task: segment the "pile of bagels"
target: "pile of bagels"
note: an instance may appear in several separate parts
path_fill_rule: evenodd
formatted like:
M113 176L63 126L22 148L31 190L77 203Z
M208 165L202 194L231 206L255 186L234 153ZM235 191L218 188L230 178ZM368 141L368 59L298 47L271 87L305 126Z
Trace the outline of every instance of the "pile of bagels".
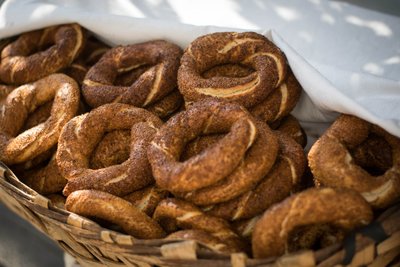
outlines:
M24 33L1 42L0 84L0 160L9 166L23 182L52 201L55 206L95 220L105 227L143 239L193 240L219 253L243 252L254 258L276 257L286 253L309 248L322 248L342 241L348 233L369 224L379 212L400 199L400 140L379 127L354 116L341 114L305 155L307 137L298 120L290 114L300 98L302 88L290 68L282 51L266 37L253 32L219 32L198 37L184 49L166 40L156 40L110 48L78 24L66 24Z

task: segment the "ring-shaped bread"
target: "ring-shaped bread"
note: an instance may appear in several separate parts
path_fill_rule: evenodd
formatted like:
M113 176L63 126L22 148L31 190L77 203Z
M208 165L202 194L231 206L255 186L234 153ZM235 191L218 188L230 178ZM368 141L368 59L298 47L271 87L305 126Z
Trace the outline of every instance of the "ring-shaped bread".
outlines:
M19 85L35 81L54 73L70 65L79 54L83 48L85 41L84 34L81 27L77 24L64 24L21 34L17 39L6 46L1 53L0 79L9 84Z
M258 132L255 120L240 105L217 99L209 99L195 103L186 110L172 117L157 133L148 150L148 154L156 182L159 187L174 193L188 192L212 185L222 180L229 175L238 167L243 164L243 158L247 151L251 150L258 138ZM184 149L187 143L202 135L213 134L217 133L226 134L218 142L201 153L184 161L180 161ZM270 145L261 158L257 158L252 161L255 166L260 163L261 168L268 168L276 157L278 146L276 138L266 125L268 136L268 129L270 133L268 140Z
M221 203L237 198L241 195L251 190L269 173L277 158L279 147L277 136L271 131L267 124L261 121L257 120L255 124L258 134L256 139L244 156L239 166L238 166L228 175L222 180L209 186L193 191L181 193L176 192L175 195L188 201L200 206L211 205Z
M161 238L165 236L164 230L151 218L136 208L129 202L121 198L102 191L90 190L78 190L69 195L66 200L65 209L69 211L83 216L106 220L119 226L127 233L137 238L150 239Z
M63 74L52 74L33 83L21 86L13 90L4 101L1 107L0 118L0 160L9 165L20 163L30 160L51 149L57 142L63 126L72 118L76 115L78 109L80 94L78 85L73 79ZM29 115L35 111L39 107L49 102L52 101L50 116L43 122L20 133Z
M246 32L242 33L232 32L219 32L205 35L197 38L187 47L182 57L178 73L178 86L186 101L192 102L209 97L215 97L237 102L246 107L252 106L260 102L276 88L282 83L286 74L286 58L279 48L264 36L253 32ZM229 77L217 76L209 78L202 77L202 74L215 66L226 64L241 64L256 71L244 77Z
M182 52L178 46L169 42L162 40L156 40L143 43L124 46L119 46L112 48L104 54L98 62L90 68L83 81L82 92L87 103L92 107L97 107L104 104L116 102L130 104L139 107L144 107L157 101L167 95L175 89L177 84L177 73ZM138 69L139 68L145 68L129 86L120 86L115 84L118 75Z
M390 134L378 126L351 115L341 115L311 148L308 157L310 167L316 181L317 185L321 185L333 187L341 187L350 188L361 193L366 200L375 208L385 208L400 198L400 138ZM381 174L376 176L371 174L366 170L357 164L351 153L351 149L359 145L368 138L372 134L383 138L391 148L392 160L390 168L386 170Z
M129 158L130 153L131 133L130 129L126 130L116 130L106 133L101 140L97 145L90 158L89 167L93 169L98 169L108 167L114 165L121 164Z
M357 192L347 189L319 188L311 188L291 196L282 202L276 204L267 210L255 225L252 236L252 249L254 258L264 258L278 256L288 252L291 240L290 239L291 235L299 229L309 226L324 225L328 224L334 227L348 232L358 227L367 225L373 219L373 213L369 204Z
M63 193L68 195L74 191L82 189L92 189L104 191L115 195L122 196L144 187L154 181L146 153L149 142L152 140L153 136L162 123L160 119L148 111L125 104L114 103L104 105L85 114L74 118L66 124L60 136L57 153L57 162L60 170L63 175L68 181ZM131 146L129 159L120 164L98 169L91 169L89 165L90 161L90 157L105 133L116 130L131 130Z
M302 147L291 138L279 132L278 137L280 149L276 160L273 167L255 187L236 198L207 208L205 212L208 214L230 220L248 219L260 214L272 205L281 201L295 191L296 188L299 183L305 169L306 163L306 158Z

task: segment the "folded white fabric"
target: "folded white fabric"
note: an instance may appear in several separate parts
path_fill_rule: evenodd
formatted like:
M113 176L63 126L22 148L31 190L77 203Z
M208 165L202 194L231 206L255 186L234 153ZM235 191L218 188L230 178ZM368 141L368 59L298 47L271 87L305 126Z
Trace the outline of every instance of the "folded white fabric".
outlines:
M379 125L391 133L400 137L400 82L386 78L327 65L314 60L308 60L292 48L290 43L284 40L277 31L266 29L257 31L267 36L272 40L283 50L286 55L295 75L302 85L305 91L293 114L303 122L312 122L312 128L321 128L331 121L340 113L352 114ZM0 39L18 34L23 32L58 24L76 22L93 32L102 40L112 45L136 43L156 39L165 39L176 43L184 48L197 37L204 34L219 31L247 31L243 29L239 29L208 26L194 26L166 20L158 20L147 18L140 18L126 1L75 1L67 0L53 1L11 0L4 3L0 11ZM130 17L126 14L134 14Z

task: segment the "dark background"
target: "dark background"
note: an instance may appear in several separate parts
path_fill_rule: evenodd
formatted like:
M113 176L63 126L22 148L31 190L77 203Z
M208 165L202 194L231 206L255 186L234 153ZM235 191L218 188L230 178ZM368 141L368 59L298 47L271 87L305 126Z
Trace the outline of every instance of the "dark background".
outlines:
M56 243L40 232L29 223L13 213L6 207L2 204L0 204L0 267L42 267L49 266L53 267L64 266L62 250L56 245Z

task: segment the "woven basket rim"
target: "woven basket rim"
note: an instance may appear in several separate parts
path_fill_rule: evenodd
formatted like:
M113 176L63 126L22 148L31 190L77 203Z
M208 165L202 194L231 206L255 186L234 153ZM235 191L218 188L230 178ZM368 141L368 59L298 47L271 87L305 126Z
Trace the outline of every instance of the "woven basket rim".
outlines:
M183 264L197 263L201 266L208 265L213 261L219 266L265 266L280 262L309 262L310 266L314 266L318 262L323 261L331 255L337 253L343 248L343 244L337 244L321 249L315 251L311 250L303 250L277 257L264 259L260 259L248 258L245 253L224 254L214 251L209 248L194 241L180 240L153 239L151 240L141 239L109 229L103 227L91 220L82 216L54 206L49 199L30 188L19 180L15 174L0 160L0 188L19 202L35 213L37 217L41 218L68 232L72 231L78 233L79 241L84 243L88 241L102 247L117 249L123 253L131 254L140 257L145 256L165 259L164 263L171 265L185 263ZM181 259L171 258L167 249L163 248L176 247L179 251L179 246L183 249L194 249L194 255L186 255ZM46 227L40 227L30 220L22 216L47 235L50 235L45 231ZM65 245L60 246L69 253L75 254ZM389 207L387 214L391 212ZM1 197L2 190L0 191L0 201ZM393 208L397 211L398 207ZM200 264L205 261L204 265ZM107 261L102 260L103 263Z

